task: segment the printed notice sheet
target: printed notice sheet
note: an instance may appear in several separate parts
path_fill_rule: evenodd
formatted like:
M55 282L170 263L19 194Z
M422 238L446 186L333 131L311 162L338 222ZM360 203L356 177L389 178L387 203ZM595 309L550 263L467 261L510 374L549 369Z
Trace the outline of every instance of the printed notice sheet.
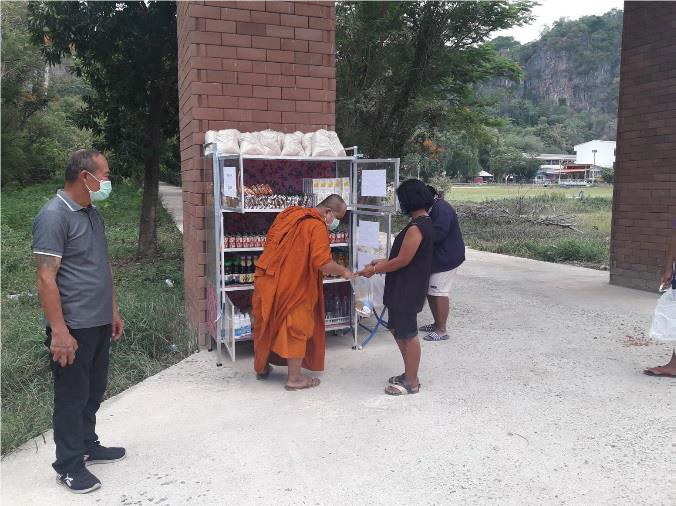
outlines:
M380 244L379 237L380 239L379 222L360 220L358 227L358 245L373 248L379 248Z
M237 186L236 167L223 167L223 195L227 197L237 197Z
M357 251L357 267L358 271L364 270L365 266L372 262L375 258L373 254L361 251Z
M386 197L386 170L363 170L361 176L361 196Z

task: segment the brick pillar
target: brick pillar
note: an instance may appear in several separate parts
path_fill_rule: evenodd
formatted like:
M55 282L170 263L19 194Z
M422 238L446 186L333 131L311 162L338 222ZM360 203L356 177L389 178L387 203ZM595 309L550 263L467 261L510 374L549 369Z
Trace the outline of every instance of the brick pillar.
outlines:
M613 211L610 271L610 283L624 286L655 291L658 285L659 275L672 227L672 220L676 220L676 36L676 3L655 1L647 2L625 1L623 28Z
M180 135L183 194L184 232L183 236L186 313L189 320L198 329L201 345L206 344L206 251L204 194L208 191L211 174L205 171L201 150L205 131L234 128L244 132L271 129L287 132L335 129L335 2L228 2L206 1L202 2L177 2L177 13Z

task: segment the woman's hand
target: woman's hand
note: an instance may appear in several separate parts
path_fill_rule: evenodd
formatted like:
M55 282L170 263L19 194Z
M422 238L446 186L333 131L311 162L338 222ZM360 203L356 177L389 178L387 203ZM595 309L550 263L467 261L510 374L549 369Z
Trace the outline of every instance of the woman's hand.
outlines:
M342 275L341 275L343 279L350 280L354 279L354 278L358 275L347 269L345 269L345 270Z

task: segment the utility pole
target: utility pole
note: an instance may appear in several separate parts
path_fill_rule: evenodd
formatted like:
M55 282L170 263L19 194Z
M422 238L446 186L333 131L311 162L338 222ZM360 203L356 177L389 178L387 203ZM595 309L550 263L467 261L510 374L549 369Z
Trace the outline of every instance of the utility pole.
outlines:
M592 175L591 180L592 178L592 183L594 183L594 176L593 176L595 168L596 168L596 162L595 162L597 150L595 149L592 150L593 156L593 160Z

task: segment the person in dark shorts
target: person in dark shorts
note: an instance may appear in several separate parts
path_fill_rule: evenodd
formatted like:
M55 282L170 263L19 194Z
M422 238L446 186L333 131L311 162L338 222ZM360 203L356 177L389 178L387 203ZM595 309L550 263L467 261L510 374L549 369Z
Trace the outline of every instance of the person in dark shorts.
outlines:
M381 259L372 261L360 274L369 277L377 273L386 273L383 301L388 310L388 327L395 339L403 357L405 369L403 374L390 378L385 393L392 395L401 395L418 393L420 387L418 373L421 351L418 334L417 315L423 308L428 290L433 256L434 230L428 211L433 203L433 196L422 181L415 179L410 179L403 182L397 189L397 195L402 213L409 215L411 220L395 239L388 260Z

